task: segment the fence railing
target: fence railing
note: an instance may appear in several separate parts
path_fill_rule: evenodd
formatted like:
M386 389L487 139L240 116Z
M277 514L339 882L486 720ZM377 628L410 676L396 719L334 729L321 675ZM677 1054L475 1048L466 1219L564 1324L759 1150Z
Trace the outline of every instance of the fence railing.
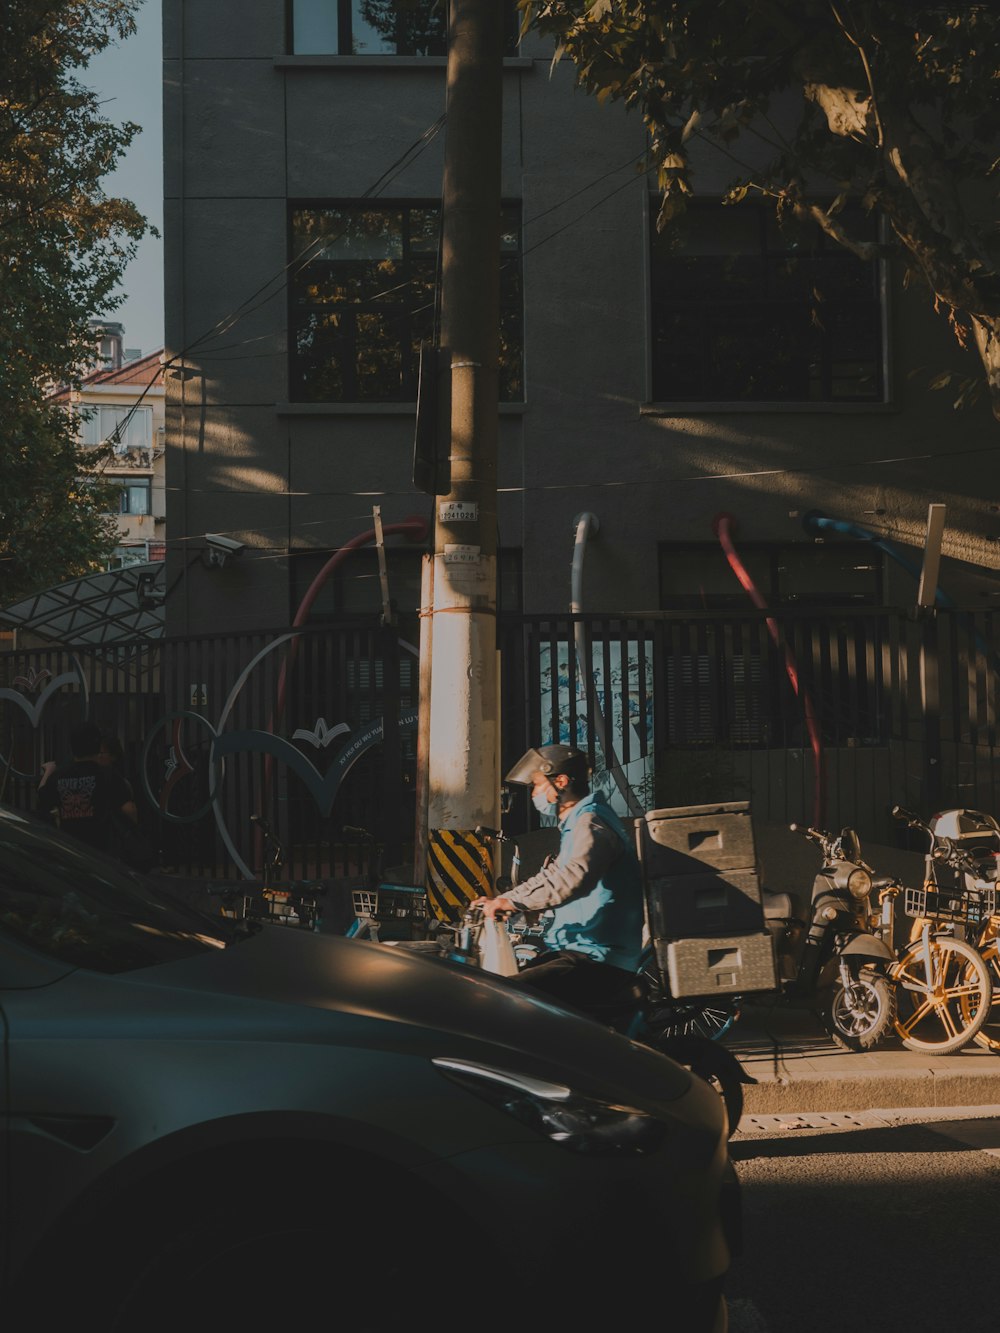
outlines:
M502 762L506 767L531 744L563 739L589 750L598 782L623 812L746 798L761 821L853 824L865 839L898 844L901 832L886 813L894 801L926 813L957 804L997 812L999 626L994 613L937 609L919 618L898 609L759 612L658 613L645 616L505 616L500 623ZM244 877L259 871L263 852L250 815L261 814L284 842L291 874L362 874L372 857L405 871L413 843L418 665L412 646L389 628L361 622L268 634L225 635L98 648L55 646L0 652L0 801L31 810L42 761L67 757L70 727L87 717L119 735L144 823L170 865L191 872ZM511 828L522 831L534 817L525 802L512 811Z

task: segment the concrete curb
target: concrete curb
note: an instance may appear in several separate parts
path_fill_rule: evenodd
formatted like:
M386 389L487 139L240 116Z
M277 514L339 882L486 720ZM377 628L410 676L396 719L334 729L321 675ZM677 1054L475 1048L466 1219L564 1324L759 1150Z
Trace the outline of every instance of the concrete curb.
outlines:
M749 1005L724 1042L755 1082L744 1085L744 1114L790 1114L802 1111L855 1111L912 1107L963 1107L1000 1104L1000 1055L974 1044L954 1054L942 1057L908 1050L895 1038L874 1052L848 1053L831 1042L811 1012L774 1005L767 1007Z

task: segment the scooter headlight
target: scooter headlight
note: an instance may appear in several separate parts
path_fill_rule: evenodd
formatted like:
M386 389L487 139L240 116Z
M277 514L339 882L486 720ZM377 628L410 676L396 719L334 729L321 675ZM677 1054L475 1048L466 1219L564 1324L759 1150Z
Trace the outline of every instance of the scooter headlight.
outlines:
M872 878L869 872L862 868L855 868L847 877L847 889L855 898L861 900L867 898L872 888Z

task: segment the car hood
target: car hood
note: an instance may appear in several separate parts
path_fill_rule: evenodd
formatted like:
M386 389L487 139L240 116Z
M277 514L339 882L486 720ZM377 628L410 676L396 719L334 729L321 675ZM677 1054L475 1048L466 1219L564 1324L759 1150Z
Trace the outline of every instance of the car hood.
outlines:
M269 926L225 949L161 965L144 974L148 982L337 1013L405 1027L399 1038L413 1051L415 1041L426 1041L428 1053L486 1059L545 1078L564 1077L599 1088L622 1085L634 1095L665 1102L683 1096L690 1087L690 1073L670 1059L590 1019L493 974L368 942Z

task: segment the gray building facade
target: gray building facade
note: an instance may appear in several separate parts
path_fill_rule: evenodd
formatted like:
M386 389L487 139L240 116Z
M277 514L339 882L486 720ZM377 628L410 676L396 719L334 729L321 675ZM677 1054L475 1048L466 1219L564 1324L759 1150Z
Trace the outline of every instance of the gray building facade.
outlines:
M567 610L576 520L589 511L600 522L587 547L584 609L619 613L750 605L720 549L718 517L729 514L734 539L761 592L773 605L908 605L916 581L877 544L804 528L803 516L817 510L893 544L919 565L930 503L946 505L941 584L959 605L989 609L1000 594L994 421L985 402L959 413L931 381L942 368L975 371L921 291L903 289L893 268L786 242L754 208L719 208L732 164L706 153L699 165L684 250L673 252L656 232L656 173L643 173L641 121L574 88L574 70L535 35L518 44L512 27L503 72L503 355L498 487L501 606L535 613ZM367 533L377 504L384 527L433 516L433 500L412 486L416 347L433 333L437 225L445 139L445 59L440 31L374 30L358 0L164 0L168 634L281 628L291 623L328 558L353 540L363 547L314 598L313 615L379 613L380 581ZM390 592L402 608L416 607L421 543L388 533ZM244 545L241 555L212 560L204 534L220 533Z

